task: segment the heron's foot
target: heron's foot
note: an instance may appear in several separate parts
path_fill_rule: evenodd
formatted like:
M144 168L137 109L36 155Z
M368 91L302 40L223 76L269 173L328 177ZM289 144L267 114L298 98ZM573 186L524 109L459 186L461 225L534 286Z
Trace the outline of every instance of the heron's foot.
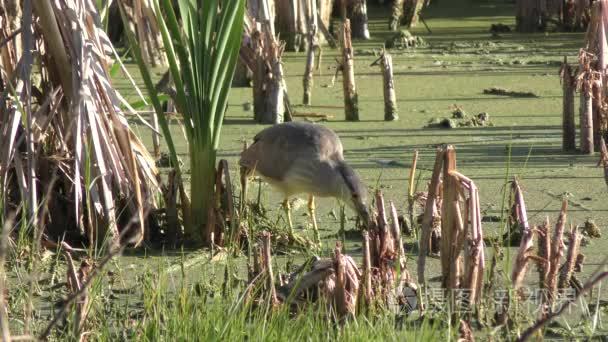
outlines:
M309 197L308 206L309 212L311 219L313 228L314 236L314 241L316 244L320 244L320 236L317 224L315 210L316 209L314 201L314 196L310 195Z

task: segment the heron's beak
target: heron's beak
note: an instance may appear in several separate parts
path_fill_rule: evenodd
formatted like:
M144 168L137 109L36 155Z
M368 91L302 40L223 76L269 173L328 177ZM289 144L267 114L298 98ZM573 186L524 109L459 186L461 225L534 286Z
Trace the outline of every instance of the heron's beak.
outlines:
M370 223L370 217L369 212L366 206L362 204L358 204L357 206L357 210L358 214L362 221L362 224L366 227L368 227Z

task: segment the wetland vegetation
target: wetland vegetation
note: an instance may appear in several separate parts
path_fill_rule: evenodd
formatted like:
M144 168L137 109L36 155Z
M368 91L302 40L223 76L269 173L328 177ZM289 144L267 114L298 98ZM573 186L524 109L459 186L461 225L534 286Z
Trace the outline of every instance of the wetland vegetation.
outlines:
M172 137L172 148L161 138L160 150L171 162L156 164L164 188L140 187L144 200L157 206L145 212L128 207L116 225L139 226L136 215L150 216L158 230L143 238L137 247L109 243L81 244L64 236L71 246L40 242L42 238L62 236L21 214L16 218L9 208L28 212L26 201L3 208L3 241L0 252L3 299L0 316L2 331L15 339L178 341L239 340L342 340L346 341L385 340L425 341L471 339L520 340L536 322L551 318L529 338L607 340L608 299L600 281L606 274L606 234L602 234L608 219L607 185L597 156L562 150L562 89L559 72L565 55L574 64L584 43L584 32L547 31L534 33L489 32L493 23L515 27L515 3L499 0L438 0L423 10L425 25L417 24L408 33L420 39L414 47L395 46L390 49L399 120L384 121L383 76L372 63L379 58L384 43L396 35L389 28L390 4L368 1L370 40L353 39L354 64L360 122L344 121L342 77L332 80L341 50L323 46L319 69L315 71L311 106L300 105L307 52L284 52L281 64L294 118L329 127L341 137L345 157L368 187L370 206L380 213L379 198L386 200L385 230L398 226L393 252L374 271L373 299L356 291L344 315L337 301L340 281L354 281L356 290L366 288L364 266L352 271L360 278L336 280L335 269L365 264L366 246L356 214L335 199L318 198L316 215L322 242L315 244L305 197L291 201L296 240L288 236L288 226L281 204L283 198L269 185L256 179L249 181L247 201L242 198L238 161L242 150L265 125L253 121L252 87L231 87L222 124L214 123L217 160L225 160L232 188L230 198L198 198L198 202L234 203L231 221L203 247L189 233L184 213L174 218L184 229L184 235L174 240L168 224L181 192L167 180L175 175L168 165L179 163L185 192L196 193L200 187L213 187L215 178L194 181L192 141L202 146L211 142L198 139L210 133L188 131L180 114L167 115L163 134ZM437 151L448 144L455 150L455 170L475 183L457 183L464 205L479 211L486 268L481 270L482 298L459 309L444 290L442 256L432 252L426 259L423 283L416 276L423 219L436 160L442 160ZM584 256L575 275L579 287L567 285L554 300L557 307L544 314L538 312L548 299L538 292L543 278L541 243L526 245L523 227L530 225L550 250L556 245L567 269L571 246L580 240L580 251ZM108 71L112 86L149 122L153 122L153 105L143 105L139 91L150 101L144 77L133 54L133 45L124 40L118 52L137 89L117 66ZM153 154L153 131L134 114L126 120L135 137ZM289 292L312 273L332 267L332 274L302 293ZM86 172L81 176L88 189L81 196L89 196L97 179ZM149 68L151 81L158 82L167 68ZM89 149L81 165L99 165ZM440 200L448 202L450 191L444 180ZM554 225L566 232L547 239ZM570 225L583 227L578 238L570 233ZM135 164L153 168L140 159L130 165L140 177ZM477 207L468 191L478 188ZM339 18L334 18L332 32L339 32ZM38 196L65 196L60 190ZM548 318L570 300L565 311ZM117 207L130 201L116 196ZM41 210L70 210L42 205ZM388 202L396 207L395 221ZM135 243L126 233L119 238ZM595 281L592 291L581 290ZM2 200L15 196L14 188ZM181 93L184 98L203 94ZM520 257L530 265L521 268ZM157 106L168 97L161 94ZM103 212L102 207L83 208ZM472 259L463 264L468 271ZM526 217L518 216L523 206ZM90 211L84 218L97 217ZM202 78L191 82L212 82Z

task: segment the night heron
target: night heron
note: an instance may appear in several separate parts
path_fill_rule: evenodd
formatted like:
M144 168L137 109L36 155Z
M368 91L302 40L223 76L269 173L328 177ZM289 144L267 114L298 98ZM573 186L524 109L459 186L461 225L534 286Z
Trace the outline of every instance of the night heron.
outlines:
M282 192L284 200L283 205L286 212L291 234L293 227L290 210L289 197L300 194L309 194L308 208L316 238L318 238L318 232L315 214L314 197L332 197L337 198L354 210L365 223L370 219L366 205L366 189L356 173L344 160L342 143L336 133L322 125L303 122L289 122L271 126L258 133L254 138L254 143L241 153L240 164L247 177L255 173L272 186Z

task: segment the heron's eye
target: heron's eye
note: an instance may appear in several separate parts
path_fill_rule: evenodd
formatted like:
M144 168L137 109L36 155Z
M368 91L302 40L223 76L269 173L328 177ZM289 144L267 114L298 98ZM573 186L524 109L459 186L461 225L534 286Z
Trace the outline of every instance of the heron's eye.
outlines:
M353 194L352 197L356 199L357 198L359 197L358 194Z

